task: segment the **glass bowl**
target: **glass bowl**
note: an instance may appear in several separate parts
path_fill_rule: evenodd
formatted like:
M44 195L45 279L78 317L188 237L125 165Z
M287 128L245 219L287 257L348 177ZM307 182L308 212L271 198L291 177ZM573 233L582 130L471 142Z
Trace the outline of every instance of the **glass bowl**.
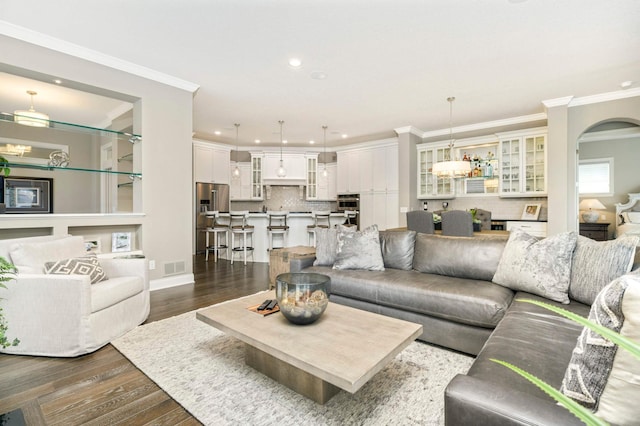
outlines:
M280 310L287 320L295 324L301 325L310 324L316 321L322 314L328 305L329 297L330 277L321 274L313 273L286 273L276 276L276 297Z

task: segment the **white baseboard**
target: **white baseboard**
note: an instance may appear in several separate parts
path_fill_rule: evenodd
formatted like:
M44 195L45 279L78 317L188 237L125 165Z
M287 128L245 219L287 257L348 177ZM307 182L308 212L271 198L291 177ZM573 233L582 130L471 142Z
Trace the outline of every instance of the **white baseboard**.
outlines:
M185 285L194 285L195 281L193 272L188 274L184 274L167 277L150 281L150 291Z

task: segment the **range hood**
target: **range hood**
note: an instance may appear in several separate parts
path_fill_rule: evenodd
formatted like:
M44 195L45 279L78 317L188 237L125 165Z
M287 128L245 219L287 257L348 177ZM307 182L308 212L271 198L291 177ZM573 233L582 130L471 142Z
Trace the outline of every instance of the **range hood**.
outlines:
M306 180L302 178L298 178L292 177L293 178L284 177L282 178L268 178L263 180L263 185L268 186L306 186Z

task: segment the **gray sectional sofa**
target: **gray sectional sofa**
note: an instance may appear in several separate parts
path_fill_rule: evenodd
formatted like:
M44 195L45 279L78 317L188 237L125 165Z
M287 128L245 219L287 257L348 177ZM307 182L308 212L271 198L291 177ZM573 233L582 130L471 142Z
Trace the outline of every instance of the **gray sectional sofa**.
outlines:
M513 424L569 425L582 423L532 384L504 367L492 362L491 358L500 359L521 367L559 389L582 327L542 308L517 300L522 298L542 300L587 317L591 306L572 299L569 304L562 304L525 292L515 290L491 282L509 237L503 236L471 237L447 237L415 233L411 231L384 231L379 234L385 271L355 270L335 270L329 263L313 266L314 259L295 259L291 261L291 271L316 272L331 276L330 301L422 324L425 332L417 339L477 356L468 374L454 377L445 393L446 425Z

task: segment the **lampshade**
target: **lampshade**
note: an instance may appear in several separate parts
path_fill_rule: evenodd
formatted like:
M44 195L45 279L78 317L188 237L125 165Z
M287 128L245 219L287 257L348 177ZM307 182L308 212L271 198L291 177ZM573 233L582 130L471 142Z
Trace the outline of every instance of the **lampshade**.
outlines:
M583 221L589 223L594 223L598 221L600 215L596 210L604 210L607 208L597 199L583 199L579 205L579 209L584 211L582 214Z
M36 111L33 105L33 96L37 95L37 92L30 90L26 92L31 96L31 104L29 110L18 110L14 111L14 122L19 124L31 126L36 127L49 127L49 115L42 113Z
M432 173L439 177L449 177L454 178L467 177L471 170L470 162L466 161L444 161L435 163L432 168Z

